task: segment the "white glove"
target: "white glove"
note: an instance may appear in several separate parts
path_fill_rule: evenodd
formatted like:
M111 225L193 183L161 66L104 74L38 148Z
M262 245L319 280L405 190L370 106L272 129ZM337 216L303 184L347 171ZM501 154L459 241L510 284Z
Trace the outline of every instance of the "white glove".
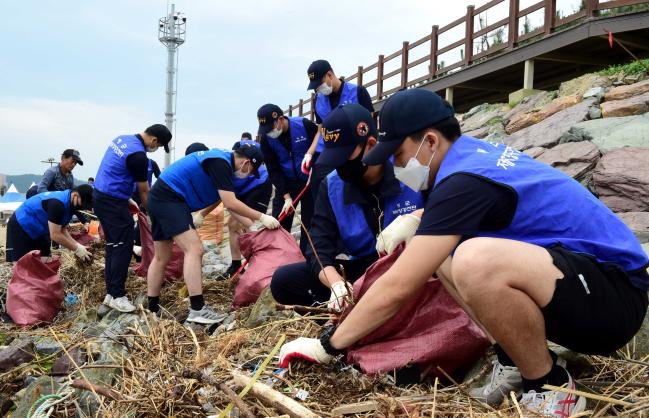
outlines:
M390 254L403 242L408 243L415 234L421 220L418 216L411 214L398 216L390 225L381 232L377 238L376 250L380 254Z
M260 219L259 219L263 226L269 229L276 229L280 227L281 226L278 220L271 216L264 214L263 213Z
M84 261L88 261L92 256L92 255L86 248L86 247L78 243L77 244L76 248L74 252L75 256L79 258Z
M289 197L284 199L284 204L282 208L282 210L279 215L280 216L285 213L289 213L290 210L292 210L293 200L289 195Z
M296 358L301 359L315 363L320 363L324 364L329 363L332 359L334 357L326 353L319 339L301 337L283 345L280 350L279 357L279 368L287 368L291 360Z
M203 215L199 212L196 212L192 214L193 223L196 229L200 228L204 221L204 219Z
M348 290L347 287L343 281L339 281L334 283L331 287L331 295L327 307L340 313L342 311L346 303L345 299L348 294Z
M308 175L309 174L309 170L311 166L312 155L306 152L301 163L301 170L304 174Z

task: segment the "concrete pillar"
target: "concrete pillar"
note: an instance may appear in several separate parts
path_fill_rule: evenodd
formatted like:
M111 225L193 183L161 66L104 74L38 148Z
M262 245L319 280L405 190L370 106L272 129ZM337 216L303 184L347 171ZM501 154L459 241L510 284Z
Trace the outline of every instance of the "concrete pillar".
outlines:
M534 79L534 59L530 59L525 61L524 68L524 84L523 89L533 89Z
M452 87L447 87L445 93L445 98L452 106L453 104L454 88Z

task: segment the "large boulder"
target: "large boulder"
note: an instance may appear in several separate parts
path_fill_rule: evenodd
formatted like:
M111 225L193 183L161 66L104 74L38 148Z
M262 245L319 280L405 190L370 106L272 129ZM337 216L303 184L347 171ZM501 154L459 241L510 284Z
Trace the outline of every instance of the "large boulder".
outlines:
M18 365L32 361L35 356L33 342L28 339L16 339L7 347L0 351L0 372L4 372L12 369Z
M608 77L602 76L595 74L587 74L580 77L561 83L558 93L559 97L574 95L584 96L590 89L598 87L605 88L611 86L612 82Z
M503 118L504 123L506 124L515 116L519 114L523 114L533 110L542 108L545 105L551 102L556 96L556 92L550 92L542 91L534 95L526 97L504 115Z
M504 143L522 151L534 147L540 147L549 148L559 143L560 138L573 126L587 118L589 109L596 101L596 99L588 99L576 105L563 110L536 124L521 130L507 137L503 141Z
M649 212L628 212L624 213L619 213L617 214L633 232L639 240L643 243L649 242Z
M642 212L649 211L649 148L627 147L608 152L599 161L594 171L593 178L596 191L602 201L615 212Z
M616 87L607 92L604 97L605 101L621 100L629 98L638 95L644 94L649 92L649 80L645 80L637 83Z
M581 101L581 96L577 95L569 95L571 96L560 97L556 99L537 110L533 110L527 113L520 113L511 118L505 129L508 134L511 134L527 127L538 123L544 120L560 111L575 105Z
M537 160L548 164L562 171L568 175L578 180L586 176L595 166L600 156L600 151L594 144L588 141L575 142L560 144L555 147L545 151L536 158Z
M628 116L635 115L640 115L649 112L649 93L638 95L630 98L621 100L608 101L601 104L601 110L603 118Z
M502 124L503 117L507 110L506 104L485 104L473 108L462 117L461 126L463 132L468 132L487 127L496 124Z
M649 145L649 114L644 115L603 119L581 122L577 124L561 137L561 142L580 141L589 140L599 147L602 152L606 152L615 149L627 146L641 147Z

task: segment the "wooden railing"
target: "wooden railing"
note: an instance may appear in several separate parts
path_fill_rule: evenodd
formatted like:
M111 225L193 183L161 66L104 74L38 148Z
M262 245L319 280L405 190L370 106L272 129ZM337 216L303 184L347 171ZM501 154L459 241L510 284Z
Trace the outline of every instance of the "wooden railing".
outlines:
M556 0L541 0L523 9L520 8L520 0L492 0L479 7L468 6L466 15L442 27L434 24L430 34L412 43L405 41L400 49L388 55L379 55L377 61L368 66L359 66L356 72L344 80L365 86L371 93L373 102L382 100L400 89L412 87L461 69L518 46L524 43L533 42L562 28L581 20L597 17L601 11L642 4L649 4L649 1L635 0L585 0L581 9L567 16L561 16L557 11ZM314 119L315 94L311 93L310 98L300 99L297 105L290 105L285 112L290 116L296 114ZM509 3L508 16L488 25L480 19L482 14L502 5L500 3ZM531 27L529 17L534 13L538 14L543 13L543 24L538 27ZM452 35L452 31L464 27L463 38L446 40L442 46L442 37ZM460 59L446 64L442 56L460 50ZM426 54L415 59L413 51L424 48L427 44ZM390 83L395 85L389 88L384 87ZM480 23L480 28L476 30L476 22ZM398 63L396 68L388 71L387 68L394 67ZM415 69L424 74L417 75Z

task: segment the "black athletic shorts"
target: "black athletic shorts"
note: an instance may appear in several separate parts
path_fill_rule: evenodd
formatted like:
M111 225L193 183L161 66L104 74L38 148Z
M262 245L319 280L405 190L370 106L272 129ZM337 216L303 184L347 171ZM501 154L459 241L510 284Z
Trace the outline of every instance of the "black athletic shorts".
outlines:
M161 241L170 240L174 237L190 229L195 229L192 217L192 211L183 198L159 178L149 192L147 209L151 222L152 237L154 241Z
M45 235L36 239L31 238L20 225L17 220L15 214L13 214L8 222L6 232L6 262L16 262L26 254L34 250L40 250L42 257L50 256L51 252L50 248L51 246L49 235Z
M272 184L269 179L266 182L252 189L243 195L237 198L249 207L265 214L267 211L270 200L272 193Z
M642 325L647 309L648 301L647 292L632 285L628 275L617 266L599 263L591 256L572 252L560 246L556 246L548 249L555 265L564 275L563 279L557 280L555 292L549 304L542 309L545 321L547 339L579 353L604 355L609 354L620 348L632 339Z

